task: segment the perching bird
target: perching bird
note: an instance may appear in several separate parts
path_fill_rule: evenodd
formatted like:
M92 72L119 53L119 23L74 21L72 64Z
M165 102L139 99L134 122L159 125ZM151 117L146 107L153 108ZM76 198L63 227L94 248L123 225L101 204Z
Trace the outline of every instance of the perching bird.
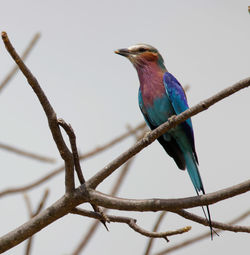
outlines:
M164 60L156 48L146 44L138 44L128 48L120 49L114 52L129 59L134 66L138 74L140 85L138 97L139 101L139 106L147 124L152 130L156 128L168 120L173 115L177 115L189 108L184 90L179 82L172 74L168 72L164 64ZM198 196L200 191L205 194L204 188L198 168L198 160L195 148L194 137L191 119L190 118L185 121L158 138L158 140L168 154L173 158L179 169L184 170L187 168L188 173ZM207 207L208 219L211 232L211 239L213 232L210 214L208 205ZM205 212L204 213L207 219Z

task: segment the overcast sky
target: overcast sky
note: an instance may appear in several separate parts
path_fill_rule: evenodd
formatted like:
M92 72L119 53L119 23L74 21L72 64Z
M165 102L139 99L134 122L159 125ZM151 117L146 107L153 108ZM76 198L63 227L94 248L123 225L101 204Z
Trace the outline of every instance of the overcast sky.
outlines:
M0 29L6 31L18 52L23 50L36 32L40 32L42 36L27 60L27 64L39 81L59 116L71 123L76 133L80 151L85 152L108 141L126 131L126 124L134 126L143 121L137 102L138 78L133 66L126 59L113 53L115 49L125 47L141 42L153 45L160 51L165 60L166 67L184 85L191 85L187 94L190 107L243 78L250 77L250 16L247 10L250 1L216 0L184 0L176 1L164 0L154 1L110 0L104 1L56 0L52 1L10 0L0 2ZM249 117L250 99L250 89L245 89L193 118L197 154L200 162L200 170L207 193L237 184L248 179L250 175L249 166L250 121ZM29 183L62 164L51 137L45 116L38 101L22 75L18 73L8 86L0 93L0 109L1 123L0 142L42 154L57 158L57 165L43 164L14 155L0 150L0 190L10 187ZM138 155L125 182L120 191L119 196L129 198L177 198L196 195L187 172L179 171L173 160L169 157L156 141ZM36 235L32 254L70 254L76 246L92 222L92 220L69 215L47 227ZM123 224L111 224L109 233L101 226L96 235L82 254L143 254L147 240ZM224 232L212 242L208 238L201 242L178 251L174 254L238 254L246 254L249 249L249 235ZM28 216L22 195L13 195L1 199L0 235L5 234L26 221ZM210 206L212 219L224 222L229 221L249 209L250 193ZM158 251L209 229L169 213L162 225L161 230L172 230L188 225L192 226L191 232L181 236L171 237L168 244L163 240L156 240L153 250ZM88 178L113 159L132 145L135 140L131 138L102 154L83 163L84 175ZM28 192L35 207L46 187L50 187L50 196L47 205L51 204L64 193L64 180L62 174L44 185ZM158 213L130 213L114 212L119 215L124 214L137 218L139 225L150 230ZM2 80L14 64L5 49L3 43L0 43L0 79ZM117 172L97 188L106 193L112 188ZM5 254L23 254L24 244L21 244ZM191 211L202 215L201 208L196 208ZM239 224L250 225L250 219L248 218Z

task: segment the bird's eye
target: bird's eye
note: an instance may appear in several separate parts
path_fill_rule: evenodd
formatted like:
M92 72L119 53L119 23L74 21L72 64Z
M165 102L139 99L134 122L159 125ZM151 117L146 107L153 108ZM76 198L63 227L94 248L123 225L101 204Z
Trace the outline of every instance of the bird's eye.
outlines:
M138 52L142 53L143 52L147 51L147 49L146 48L142 48L142 47L138 49Z

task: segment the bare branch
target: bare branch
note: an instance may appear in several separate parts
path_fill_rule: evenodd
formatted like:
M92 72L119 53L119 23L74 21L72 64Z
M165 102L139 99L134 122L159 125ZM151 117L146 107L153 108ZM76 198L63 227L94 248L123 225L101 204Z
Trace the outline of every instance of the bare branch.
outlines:
M37 96L40 102L47 117L49 126L54 140L57 146L59 152L61 156L65 163L65 179L66 193L72 193L75 187L74 180L74 168L73 157L70 151L65 143L59 127L58 125L57 118L56 114L54 110L46 96L39 84L37 80L30 71L19 56L12 45L8 37L6 32L2 32L2 38L4 43L7 50L22 72L26 78L28 82Z
M40 37L40 33L36 33L33 37L29 44L23 53L21 57L23 61L25 60L30 52L33 48L36 43ZM17 72L19 68L16 64L12 69L7 75L1 83L0 86L0 93L3 89L11 79Z
M173 231L159 232L154 232L148 231L142 228L138 225L136 223L136 219L132 219L134 218L120 216L108 215L108 217L110 220L110 222L122 223L126 223L128 225L135 231L145 236L155 238L162 238L166 239L167 236L177 235L178 234L182 234L189 231L192 228L189 226ZM97 219L101 219L100 215L98 213L92 212L86 210L75 208L71 211L71 213L89 217Z
M32 159L38 160L42 162L53 163L57 160L54 159L49 157L39 155L32 152L28 152L22 149L17 148L12 146L1 143L0 144L0 148L17 154L20 155L28 157Z
M128 150L119 156L114 160L107 165L102 169L95 175L87 181L86 185L91 188L95 188L105 179L110 175L125 162L132 157L138 153L143 149L154 141L160 136L165 133L172 128L189 118L207 109L214 104L227 97L246 87L250 86L250 78L246 78L223 90L211 97L202 101L198 104L188 109L177 116L173 116L166 122L154 130L148 133L143 139L139 141L133 146Z
M153 228L153 232L156 232L158 229L163 219L166 214L166 211L162 211L164 212L161 212ZM149 255L153 244L154 238L150 238L148 242L148 244L145 251L144 255Z
M208 231L203 234L200 234L194 237L188 239L176 245L174 245L154 254L155 255L164 255L176 250L180 249L196 242L206 238L210 236L212 232ZM229 224L226 225L233 225L249 216L250 215L250 211L247 211L238 217L233 220L227 223ZM216 232L220 232L223 230L219 230Z

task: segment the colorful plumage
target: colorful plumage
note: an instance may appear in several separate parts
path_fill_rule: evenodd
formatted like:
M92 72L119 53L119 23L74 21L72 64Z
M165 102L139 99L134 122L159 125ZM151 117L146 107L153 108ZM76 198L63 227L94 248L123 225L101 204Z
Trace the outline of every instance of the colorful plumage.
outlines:
M146 44L138 44L127 48L118 50L114 52L129 59L137 71L140 83L138 98L139 100L139 106L147 124L152 130L167 121L172 115L176 115L188 109L188 105L185 93L181 85L173 75L167 71L162 57L156 48ZM190 118L185 121L158 138L158 140L165 150L175 161L179 169L184 170L187 168L188 173L198 196L200 191L205 195L205 192L198 168L198 160L195 148L194 137L191 119ZM211 232L211 239L212 237L213 230L212 228L209 208L207 205L208 220Z

